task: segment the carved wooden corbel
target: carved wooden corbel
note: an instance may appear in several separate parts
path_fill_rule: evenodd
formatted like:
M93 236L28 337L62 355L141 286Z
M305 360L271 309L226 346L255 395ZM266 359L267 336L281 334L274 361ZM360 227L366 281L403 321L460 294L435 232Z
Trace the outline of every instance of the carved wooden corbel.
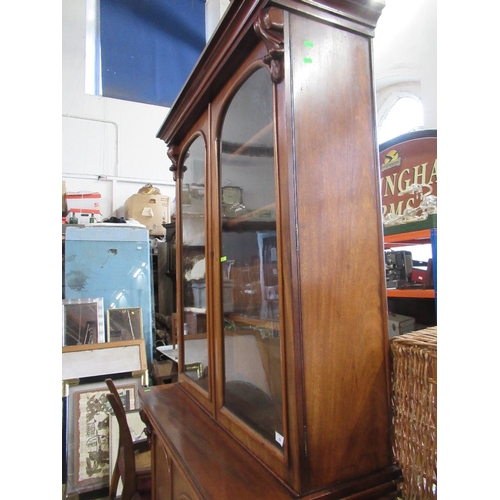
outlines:
M179 166L178 161L179 163L180 150L177 145L170 145L167 151L167 155L172 162L172 164L169 168L170 171L173 172L173 180L177 182L177 178L182 179L182 175L186 170L186 166L183 166L179 173Z
M275 8L269 8L261 12L254 24L254 29L256 33L264 42L268 50L268 54L262 59L269 67L271 74L271 78L274 83L279 83L283 80L284 74L283 62L284 56L283 14L282 10Z

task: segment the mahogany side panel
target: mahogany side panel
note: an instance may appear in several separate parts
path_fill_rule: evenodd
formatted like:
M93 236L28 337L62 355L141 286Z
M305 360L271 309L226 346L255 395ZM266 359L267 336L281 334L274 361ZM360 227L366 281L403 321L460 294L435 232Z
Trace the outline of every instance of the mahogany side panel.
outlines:
M381 219L378 185L378 169L374 146L370 65L370 38L325 24L313 23L303 17L290 15L290 39L292 94L295 143L296 193L300 304L306 422L306 442L308 457L310 488L323 487L327 484L350 479L390 465L387 353L386 301L383 289Z

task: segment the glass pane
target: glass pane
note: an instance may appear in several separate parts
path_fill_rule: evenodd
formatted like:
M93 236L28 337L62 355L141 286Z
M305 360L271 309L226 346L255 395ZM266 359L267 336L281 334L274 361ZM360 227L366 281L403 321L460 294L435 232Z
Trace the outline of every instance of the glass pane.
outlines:
M224 322L225 406L259 433L278 446L282 445L283 428L282 413L278 269L276 229L276 201L274 171L273 90L268 69L259 69L248 78L232 99L225 115L221 139L220 163L221 193L221 236L222 240L221 275L223 286L222 298Z
M181 200L183 251L183 316L184 348L184 371L196 384L208 389L208 346L206 326L206 302L205 243L206 239L205 230L205 144L202 137L198 136L191 145L184 159L185 170L182 182L182 196Z

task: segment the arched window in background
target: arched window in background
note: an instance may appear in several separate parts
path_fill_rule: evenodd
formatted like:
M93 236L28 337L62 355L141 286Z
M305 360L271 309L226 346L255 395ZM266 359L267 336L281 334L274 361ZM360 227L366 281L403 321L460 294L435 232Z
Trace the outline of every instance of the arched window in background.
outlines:
M381 121L378 132L378 139L380 144L400 135L417 130L423 130L423 107L421 101L415 97L405 96L399 98L386 113L381 119Z

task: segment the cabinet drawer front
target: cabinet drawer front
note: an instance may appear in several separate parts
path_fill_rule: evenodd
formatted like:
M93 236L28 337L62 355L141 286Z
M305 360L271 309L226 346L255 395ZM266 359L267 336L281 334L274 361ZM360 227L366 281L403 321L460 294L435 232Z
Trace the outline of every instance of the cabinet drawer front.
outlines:
M152 470L153 477L154 493L153 500L172 500L172 478L171 476L172 462L166 449L159 441L156 435L153 435L153 472Z
M175 465L172 471L173 493L173 500L203 500L196 492L188 480L184 475Z

